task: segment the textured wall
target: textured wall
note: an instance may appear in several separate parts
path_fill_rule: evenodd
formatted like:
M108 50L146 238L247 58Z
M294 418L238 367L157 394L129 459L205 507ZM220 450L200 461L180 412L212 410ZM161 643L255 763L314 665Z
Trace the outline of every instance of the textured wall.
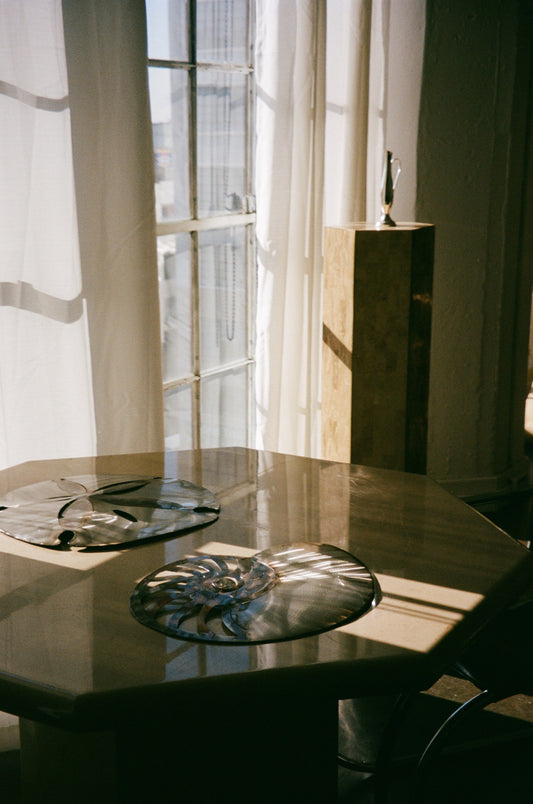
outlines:
M465 491L469 485L486 488L503 486L523 471L523 419L531 279L531 238L528 232L532 206L531 184L524 183L527 147L531 145L528 117L531 41L531 4L493 0L428 0L426 8L426 35L418 137L417 220L433 222L436 227L431 389L430 394L429 473Z

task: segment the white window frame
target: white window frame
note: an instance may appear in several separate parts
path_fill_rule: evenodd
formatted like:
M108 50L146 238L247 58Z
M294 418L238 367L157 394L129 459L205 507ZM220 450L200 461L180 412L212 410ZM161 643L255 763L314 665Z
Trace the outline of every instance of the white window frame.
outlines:
M249 63L245 66L236 64L197 62L196 53L196 12L197 0L188 0L188 44L189 62L148 58L148 68L160 68L185 70L188 74L189 146L190 218L156 220L156 236L188 233L192 241L190 245L192 286L191 295L191 310L192 373L163 383L163 393L172 389L187 386L192 387L192 446L196 449L202 447L202 421L201 404L202 380L245 368L247 377L247 410L246 443L234 446L253 446L255 435L255 379L254 375L255 357L256 252L255 245L255 198L253 192L254 150L255 94L253 55L253 42L255 18L253 0L248 0L248 41ZM245 145L246 150L245 171L245 195L243 212L237 213L198 217L196 96L197 92L197 73L202 70L215 70L227 73L236 72L246 75L246 91L247 95ZM242 359L207 370L201 370L200 293L199 278L198 237L200 232L244 226L246 234L246 309L247 345L246 356Z

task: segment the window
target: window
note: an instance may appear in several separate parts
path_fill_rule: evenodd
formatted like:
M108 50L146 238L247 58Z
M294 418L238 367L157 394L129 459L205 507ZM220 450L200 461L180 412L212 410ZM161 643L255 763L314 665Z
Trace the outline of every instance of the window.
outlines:
M167 448L185 448L251 445L253 428L253 317L255 293L255 209L253 189L253 112L254 108L253 39L253 2L243 0L146 0L148 35L148 67L155 164L155 183L165 411L165 441Z

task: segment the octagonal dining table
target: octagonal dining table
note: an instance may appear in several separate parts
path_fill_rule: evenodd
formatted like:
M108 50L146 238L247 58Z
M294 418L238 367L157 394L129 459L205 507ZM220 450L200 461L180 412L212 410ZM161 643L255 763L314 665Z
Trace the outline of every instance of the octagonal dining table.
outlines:
M220 448L175 452L120 455L26 463L0 472L0 514L16 506L18 491L39 483L84 477L146 477L180 479L211 491L221 507L211 521L137 542L91 549L73 549L68 542L57 548L21 539L13 526L0 533L0 709L20 717L23 801L67 802L336 802L338 700L428 689L449 666L476 630L523 591L532 575L532 553L426 476L242 448ZM165 565L201 556L249 556L298 543L329 546L344 551L369 570L376 582L376 600L361 614L313 633L257 642L204 640L158 631L133 616L131 598L141 580ZM320 600L305 601L308 612L320 614Z

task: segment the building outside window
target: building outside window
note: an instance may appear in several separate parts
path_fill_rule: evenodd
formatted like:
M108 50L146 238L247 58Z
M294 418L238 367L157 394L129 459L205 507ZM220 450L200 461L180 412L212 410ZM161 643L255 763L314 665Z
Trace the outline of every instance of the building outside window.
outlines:
M165 414L165 442L168 449L252 445L253 422L255 261L255 210L253 178L254 90L253 53L253 3L248 0L146 0L148 35L148 67L155 165L155 186Z

